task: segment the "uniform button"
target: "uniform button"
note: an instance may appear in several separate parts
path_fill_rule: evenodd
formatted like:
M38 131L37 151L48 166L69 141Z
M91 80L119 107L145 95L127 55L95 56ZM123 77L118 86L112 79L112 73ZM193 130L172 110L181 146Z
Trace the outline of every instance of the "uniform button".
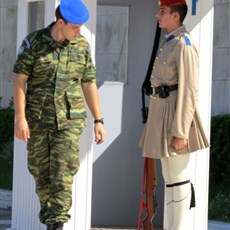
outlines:
M153 70L154 69L157 67L153 66Z
M164 50L162 49L164 48L160 48L160 51Z
M151 75L151 78L153 78L153 75Z
M158 57L155 58L158 59Z
M166 64L166 62L163 62L163 64Z

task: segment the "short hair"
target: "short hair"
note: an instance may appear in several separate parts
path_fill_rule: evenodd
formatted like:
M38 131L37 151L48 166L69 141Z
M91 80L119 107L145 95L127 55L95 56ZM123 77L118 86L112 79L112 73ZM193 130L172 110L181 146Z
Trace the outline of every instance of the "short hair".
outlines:
M65 22L64 23L68 24L66 23L68 23L66 20L62 15L60 9L60 4L56 9L55 14L56 20L61 19Z
M168 6L170 7L170 11L171 13L176 12L178 12L180 16L180 20L181 24L182 24L186 16L188 11L188 7L187 4L180 4L182 5L178 5Z

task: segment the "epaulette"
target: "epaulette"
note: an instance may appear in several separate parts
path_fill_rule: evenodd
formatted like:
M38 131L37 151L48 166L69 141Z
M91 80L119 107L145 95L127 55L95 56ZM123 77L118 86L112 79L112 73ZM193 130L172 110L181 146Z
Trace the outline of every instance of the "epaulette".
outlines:
M31 47L30 43L27 37L25 39L24 37L24 42L25 42L28 49L32 48Z
M191 42L187 35L183 35L184 41L185 39L185 44L189 46L191 46Z

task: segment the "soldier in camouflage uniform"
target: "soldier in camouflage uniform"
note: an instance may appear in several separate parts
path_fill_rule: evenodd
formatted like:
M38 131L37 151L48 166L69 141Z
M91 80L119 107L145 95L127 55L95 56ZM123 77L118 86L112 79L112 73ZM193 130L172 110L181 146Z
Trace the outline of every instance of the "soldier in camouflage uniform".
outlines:
M68 212L71 206L72 200L72 188L73 176L77 173L79 166L78 143L80 134L85 125L86 112L83 95L95 120L95 140L98 145L105 140L105 133L103 125L103 121L100 110L95 74L95 68L92 62L87 40L80 33L80 28L82 24L88 20L89 16L86 6L79 0L62 0L56 11L56 21L46 28L31 33L24 39L18 53L18 56L13 70L16 74L14 88L15 118L15 133L16 137L23 141L28 142L28 169L35 179L36 185L36 189L40 202L41 208L39 216L41 222L47 225L47 229L63 229L63 224L69 220L70 216Z

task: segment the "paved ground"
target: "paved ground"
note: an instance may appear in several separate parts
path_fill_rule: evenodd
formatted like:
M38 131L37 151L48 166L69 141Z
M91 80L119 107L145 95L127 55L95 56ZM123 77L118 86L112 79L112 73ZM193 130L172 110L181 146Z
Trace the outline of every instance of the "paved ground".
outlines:
M0 225L0 230L7 230L5 229L10 228L10 225Z
M4 230L10 227L11 214L11 210L10 208L6 209L0 208L0 230Z
M0 221L3 220L11 220L11 209L10 208L6 209L0 208Z
M0 230L4 230L11 227L10 223L11 217L11 208L0 208ZM208 228L208 230L230 230L230 223L227 223L215 221L209 221ZM91 230L137 230L137 228L133 227L120 227L112 226L114 227L105 226L107 227L100 226L98 227L92 227ZM159 228L155 227L154 230L162 230L162 228Z
M113 226L114 227L105 226L107 227L103 226L105 227L101 226L100 226L98 227L93 227L89 230L135 230L138 228L130 227L118 227L120 228Z
M0 230L4 230L8 228L10 228L11 213L11 209L10 208L6 209L0 208ZM111 227L107 226L106 227L100 226L102 227L92 227L91 230L137 230L137 228L133 227L119 227L119 228L115 226ZM162 230L159 228L154 228L154 230Z

